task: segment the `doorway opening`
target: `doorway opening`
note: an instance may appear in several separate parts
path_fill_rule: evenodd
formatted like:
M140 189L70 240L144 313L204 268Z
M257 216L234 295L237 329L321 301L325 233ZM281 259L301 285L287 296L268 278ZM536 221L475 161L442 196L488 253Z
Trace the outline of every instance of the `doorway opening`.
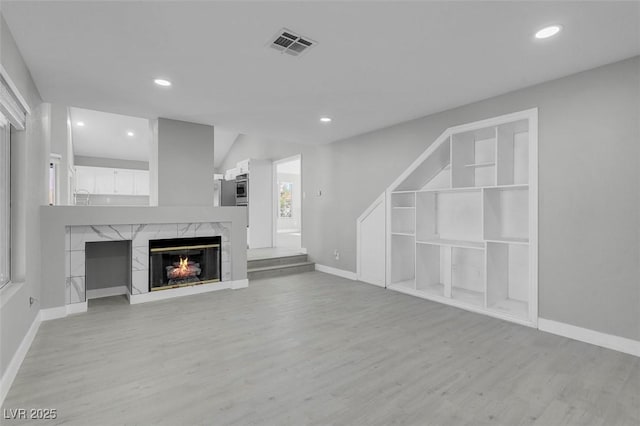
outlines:
M302 187L301 164L301 155L295 156L275 161L273 162L274 183L274 203L275 209L273 230L274 228L273 243L274 247L281 248L298 249L302 249Z

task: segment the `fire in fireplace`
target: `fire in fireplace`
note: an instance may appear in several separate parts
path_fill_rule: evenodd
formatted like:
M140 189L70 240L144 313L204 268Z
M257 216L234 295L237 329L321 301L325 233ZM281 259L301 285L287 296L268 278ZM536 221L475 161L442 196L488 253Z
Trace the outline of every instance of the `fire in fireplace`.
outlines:
M150 281L150 291L216 282L220 281L221 252L220 247L221 237L204 237L154 240L149 240L149 251L150 261L149 265Z

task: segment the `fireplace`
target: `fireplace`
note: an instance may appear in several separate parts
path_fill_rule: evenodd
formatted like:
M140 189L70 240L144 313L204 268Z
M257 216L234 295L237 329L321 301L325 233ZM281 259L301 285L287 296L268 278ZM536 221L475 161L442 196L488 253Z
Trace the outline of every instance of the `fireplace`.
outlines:
M219 282L221 275L221 236L213 237L181 238L149 240L149 287L151 291L210 283Z

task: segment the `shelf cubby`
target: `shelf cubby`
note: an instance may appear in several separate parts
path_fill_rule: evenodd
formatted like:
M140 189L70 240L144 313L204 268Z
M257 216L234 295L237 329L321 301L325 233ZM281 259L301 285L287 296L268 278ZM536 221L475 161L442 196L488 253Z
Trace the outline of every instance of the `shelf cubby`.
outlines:
M528 317L529 303L529 246L501 243L487 243L487 308L497 312L525 319Z
M498 126L497 131L497 185L528 184L529 156L529 147L528 120L521 120Z
M485 254L484 250L480 250L456 247L452 247L451 252L451 298L455 300L480 307L484 307L485 291Z
M395 208L392 212L392 217L391 228L392 233L399 234L414 234L415 230L415 208Z
M421 241L446 240L477 242L482 242L482 192L478 189L464 191L420 192L416 194L416 240Z
M416 289L431 295L443 297L450 297L451 289L451 247L423 244L418 244L416 248Z
M397 235L391 234L391 281L392 285L405 282L414 282L410 286L415 289L415 237L407 235Z
M415 207L415 192L394 192L391 196L392 208L409 207Z
M451 147L452 159L452 187L472 187L491 186L496 185L496 127L490 127L452 135Z
M409 234L413 235L415 232L415 202L416 196L414 192L403 192L399 193L391 193L391 204L392 208L391 215L391 230L392 234Z
M528 243L529 237L529 192L527 187L513 187L509 188L493 188L484 190L484 239L489 241L523 243Z

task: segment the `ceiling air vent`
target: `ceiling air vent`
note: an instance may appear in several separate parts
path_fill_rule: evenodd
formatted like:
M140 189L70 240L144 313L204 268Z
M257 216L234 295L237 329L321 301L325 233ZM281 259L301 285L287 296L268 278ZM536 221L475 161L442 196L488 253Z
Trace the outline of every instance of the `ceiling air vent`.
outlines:
M282 53L286 53L293 56L299 56L318 43L307 37L301 36L285 28L276 33L269 45Z

